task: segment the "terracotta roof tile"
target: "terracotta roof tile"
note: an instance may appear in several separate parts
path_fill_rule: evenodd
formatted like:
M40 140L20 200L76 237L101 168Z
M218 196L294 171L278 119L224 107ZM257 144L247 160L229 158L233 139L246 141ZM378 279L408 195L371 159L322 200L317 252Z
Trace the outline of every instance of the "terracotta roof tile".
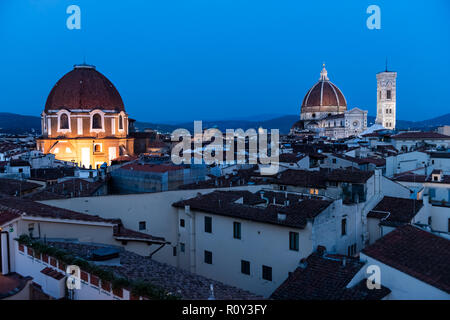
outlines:
M38 188L43 187L39 184L33 183L21 180L9 179L1 178L0 181L0 193L12 196L20 193L21 194L31 191Z
M287 204L283 206L276 205L269 199L269 203L265 206L257 206L261 201L261 196L253 194L247 191L215 191L210 193L174 203L173 206L183 208L188 204L191 209L214 214L238 218L247 220L299 228L305 228L308 219L313 219L327 208L333 202L325 200L297 198L297 201L291 201ZM286 215L285 220L280 220L278 216L279 212ZM270 192L264 190L264 197L270 197ZM243 198L243 203L236 202L239 198ZM279 193L283 195L286 193Z
M182 170L185 168L183 166L169 165L161 164L157 165L149 164L131 163L125 165L120 168L120 170L129 170L146 172L163 173L171 171L175 171Z
M423 200L408 199L385 196L367 215L370 218L376 218L382 220L382 224L389 225L397 225L406 223L410 223L413 218L420 210L423 206Z
M166 243L165 238L161 237L157 237L144 233L125 228L123 225L119 224L113 227L113 236L117 238L121 238L119 240L133 239L143 241L153 242L157 242Z
M298 267L272 294L270 298L280 300L365 300L381 299L390 292L386 287L381 290L370 290L379 292L374 293L370 292L359 283L355 286L350 288L346 288L349 283L365 264L358 259L335 254L329 255L315 252L306 258L303 267ZM345 258L345 266L343 261Z
M164 289L172 294L181 296L183 299L198 300L196 299L206 300L210 295L210 285L213 285L215 298L221 300L243 300L262 299L262 297L241 289L231 286L219 282L164 263L161 263L147 257L124 250L119 252L120 262L120 266L113 266L101 265L103 269L112 271L117 275L132 280L142 280ZM91 245L67 242L58 242L52 241L51 245L70 252L77 256L87 259L92 251L101 247Z
M368 247L362 250L363 253L389 266L429 284L450 294L450 240L435 235L420 229L411 225L405 225L395 229Z
M49 267L43 268L40 272L47 276L54 278L56 280L60 280L64 278L65 276L64 274L56 270Z
M410 131L412 132L405 132L394 135L390 138L399 140L404 139L436 139L440 140L444 139L445 140L450 139L450 136L445 135L435 132L414 132Z
M0 209L0 226L7 224L12 221L22 216L18 213L10 210Z
M109 223L113 224L117 223L118 219L105 219L98 216L85 214L69 210L51 206L25 199L19 198L8 197L6 198L0 198L0 209L7 210L12 210L23 215L28 216L34 216L38 217L60 219L74 220Z

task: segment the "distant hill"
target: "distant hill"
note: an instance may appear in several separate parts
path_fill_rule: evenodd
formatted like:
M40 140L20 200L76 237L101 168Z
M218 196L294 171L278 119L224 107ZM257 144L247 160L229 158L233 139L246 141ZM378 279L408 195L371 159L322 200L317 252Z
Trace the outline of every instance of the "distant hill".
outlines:
M287 116L278 117L273 119L261 121L233 120L205 121L203 123L203 128L207 128L216 127L223 132L227 129L232 129L241 128L245 130L252 128L256 129L262 127L265 129L279 129L281 134L287 134L294 123L299 120L299 115L285 115ZM397 128L401 130L432 130L439 126L450 125L450 113L432 119L414 122L414 121L397 120ZM136 127L143 130L145 128L153 128L165 133L169 133L178 128L184 128L192 132L193 130L193 122L185 123L181 123L177 125L170 125L154 124L142 122L136 122ZM375 122L375 117L371 116L368 116L368 124L370 125Z
M415 122L412 122L412 126L414 126L420 128L433 128L446 125L450 125L450 113L446 114L438 117L427 120Z
M18 133L33 132L33 130L39 134L41 130L41 121L40 117L19 115L20 114L6 113L0 113L0 133Z
M208 121L203 121L202 124L203 128L217 128L223 132L227 129L235 129L240 128L244 130L251 128L257 129L262 126L265 129L280 129L280 133L288 133L294 123L299 120L299 116L295 115L288 115L268 120L255 121L243 120L230 120ZM183 128L193 132L194 128L194 123L192 122L181 123L176 125L168 125L156 124L141 122L136 122L135 125L140 131L146 128L151 128L169 133L178 128Z
M265 129L279 129L281 134L287 134L294 123L299 120L299 115L287 115L265 120L265 116L257 117L256 115L253 119L262 119L257 121L243 120L229 120L207 121L203 121L203 128L208 128L215 127L223 132L227 129L235 129L240 128L244 130L251 128L257 129L261 127ZM40 133L41 127L41 122L40 117L32 116L27 116L10 113L0 113L0 132L13 133L21 133L34 131ZM432 130L439 126L450 125L450 113L438 117L426 120L418 121L411 121L397 120L397 128L401 130L409 129L424 130ZM174 125L173 124L153 123L136 121L135 125L138 130L142 131L147 128L155 129L161 132L169 133L178 128L184 128L193 131L193 122L187 122ZM372 116L368 116L368 125L373 124L376 118Z

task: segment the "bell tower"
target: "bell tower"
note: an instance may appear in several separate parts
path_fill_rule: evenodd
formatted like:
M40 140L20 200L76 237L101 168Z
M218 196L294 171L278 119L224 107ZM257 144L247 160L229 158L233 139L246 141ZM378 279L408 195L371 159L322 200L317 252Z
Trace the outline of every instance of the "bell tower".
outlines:
M386 63L386 70L382 72L377 73L376 77L377 79L377 110L376 123L383 125L387 129L394 130L396 126L396 84L397 72L388 71Z

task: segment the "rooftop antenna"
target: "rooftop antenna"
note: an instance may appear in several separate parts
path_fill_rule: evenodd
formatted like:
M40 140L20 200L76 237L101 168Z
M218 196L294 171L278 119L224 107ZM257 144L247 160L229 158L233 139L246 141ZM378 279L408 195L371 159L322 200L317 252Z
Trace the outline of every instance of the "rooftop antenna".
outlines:
M214 292L214 288L213 284L210 284L210 297L209 295L208 300L215 300Z
M386 56L385 67L385 72L388 72L388 59Z

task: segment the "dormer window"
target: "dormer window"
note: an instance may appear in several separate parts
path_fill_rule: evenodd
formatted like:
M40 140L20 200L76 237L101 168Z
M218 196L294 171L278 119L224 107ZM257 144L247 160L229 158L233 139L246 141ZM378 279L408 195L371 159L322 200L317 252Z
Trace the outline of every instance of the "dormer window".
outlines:
M60 129L69 129L69 122L68 115L64 113L62 115L61 113L60 120Z
M102 119L100 114L94 114L92 118L92 129L102 129Z

